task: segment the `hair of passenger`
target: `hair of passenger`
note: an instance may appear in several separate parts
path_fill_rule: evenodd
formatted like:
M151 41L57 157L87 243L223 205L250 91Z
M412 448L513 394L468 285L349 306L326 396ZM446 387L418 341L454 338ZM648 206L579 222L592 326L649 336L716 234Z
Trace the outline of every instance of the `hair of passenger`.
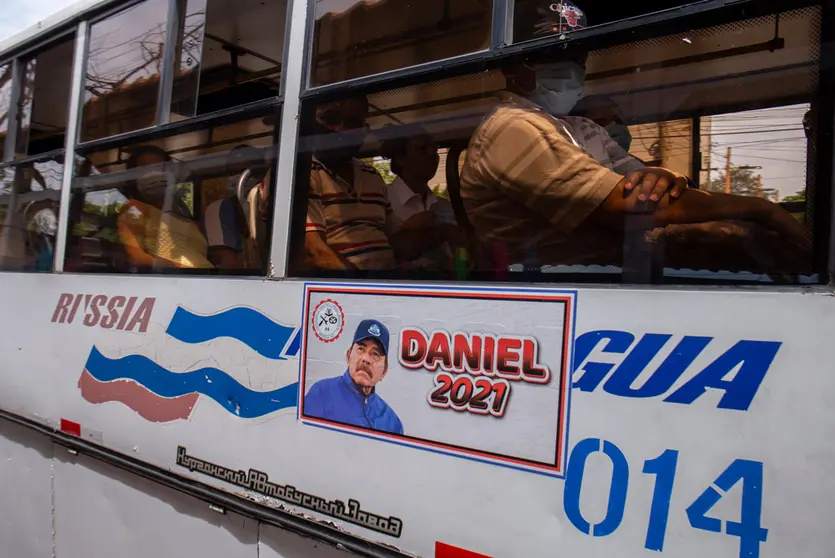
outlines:
M258 161L259 157L263 159L263 154L260 149L248 144L239 144L227 153L227 171L231 170L233 164L237 158L241 158L249 165L254 165L263 161Z
M139 158L144 155L155 155L160 156L163 160L167 162L171 160L171 158L165 150L157 146L151 145L141 145L130 149L130 154L126 162L126 169L132 169L137 167Z
M315 112L316 120L326 123L341 121L344 108L346 104L352 101L356 101L362 103L368 110L369 104L367 97L363 94L353 94L345 97L341 99L320 104L316 107Z
M130 154L126 162L126 169L129 170L137 168L139 158L144 155L156 155L162 158L166 163L172 159L165 150L157 146L151 145L141 145L131 149ZM124 185L119 189L123 195L129 199L136 199L140 201L145 201L139 190L136 180L131 179L126 181Z
M385 158L391 161L390 166L393 173L399 176L402 168L399 162L400 157L406 154L409 141L417 137L430 135L424 127L419 124L405 124L400 126L389 125L382 130L381 134L383 141L381 148L381 155Z
M623 117L620 107L609 95L603 94L596 94L593 95L582 97L575 105L571 111L571 115L576 116L582 116L588 113L588 111L597 106L612 106L621 118Z

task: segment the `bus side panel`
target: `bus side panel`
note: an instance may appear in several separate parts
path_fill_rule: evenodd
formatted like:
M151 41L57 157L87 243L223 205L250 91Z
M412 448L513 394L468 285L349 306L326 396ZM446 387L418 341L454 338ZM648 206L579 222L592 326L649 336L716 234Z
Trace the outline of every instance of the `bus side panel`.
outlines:
M554 319L552 302L516 307L480 299L484 293L473 287L444 303L431 321L425 314L438 303L419 289L393 303L392 295L326 295L345 309L340 334L309 318L334 316L310 307L303 321L305 286L299 282L109 277L44 277L4 274L4 319L0 350L6 356L0 380L0 406L193 479L269 505L279 506L423 556L444 555L448 546L491 556L643 556L648 549L676 556L827 556L835 541L829 519L835 511L835 485L829 472L835 452L826 441L835 424L830 408L835 394L828 363L835 361L833 298L822 294L716 291L583 289L576 293L575 353L564 471L539 469L483 452L451 447L449 440L463 433L485 446L516 428L514 451L535 453L555 441L541 436L538 421L553 409L525 405L529 395L558 387L508 379L512 391L503 416L481 415L431 405L444 357L437 356L438 369L410 368L399 343L405 331L473 331L477 325L510 347L527 339L528 325ZM299 365L306 352L297 337L303 328L317 357L304 363L342 374L358 317L382 319L391 332L388 373L376 394L389 403L402 421L406 437L299 419L293 395L299 391ZM560 368L554 343L561 338L550 336L551 344L540 342L539 353L554 379ZM478 376L463 370L452 375L457 378ZM561 291L540 289L543 299Z

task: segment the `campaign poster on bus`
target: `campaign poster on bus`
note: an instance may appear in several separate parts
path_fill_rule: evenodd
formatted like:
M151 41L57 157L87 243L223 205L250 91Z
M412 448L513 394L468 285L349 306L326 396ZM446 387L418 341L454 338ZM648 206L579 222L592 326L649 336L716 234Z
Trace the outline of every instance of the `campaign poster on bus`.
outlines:
M304 423L513 468L559 476L564 474L570 389L570 368L576 298L574 291L537 292L532 290L428 288L378 286L310 285L305 289L304 330L300 375L299 415Z

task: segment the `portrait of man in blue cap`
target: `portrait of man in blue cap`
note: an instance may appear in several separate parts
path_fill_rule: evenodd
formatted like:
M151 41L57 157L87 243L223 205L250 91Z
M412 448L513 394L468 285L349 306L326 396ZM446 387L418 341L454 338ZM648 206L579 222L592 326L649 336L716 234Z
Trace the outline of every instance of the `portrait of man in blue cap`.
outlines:
M403 425L399 418L391 408L376 392L376 385L383 380L388 371L389 331L381 321L371 319L362 320L356 330L351 344L346 353L347 370L342 376L324 379L317 382L311 387L304 399L304 414L308 416L395 434L403 435Z

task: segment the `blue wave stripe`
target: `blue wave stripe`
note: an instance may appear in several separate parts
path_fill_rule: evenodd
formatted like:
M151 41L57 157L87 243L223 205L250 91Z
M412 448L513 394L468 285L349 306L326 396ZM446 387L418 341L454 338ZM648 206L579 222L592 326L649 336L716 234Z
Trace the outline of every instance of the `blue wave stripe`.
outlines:
M282 351L295 329L277 323L254 309L242 307L233 308L213 315L203 316L195 314L179 306L166 331L171 337L186 343L196 344L223 337L236 339L247 345L264 357L277 360L283 360Z
M298 382L267 392L259 392L248 389L226 373L216 368L210 367L191 372L175 373L170 371L141 355L132 355L118 359L108 359L93 346L85 368L95 379L104 382L122 379L132 379L157 395L168 398L176 397L192 393L202 394L213 399L231 413L243 418L254 418L263 416L284 408L296 407L298 394Z
M301 329L297 329L295 335L290 343L290 344L285 352L286 356L299 356L300 347L301 339Z

